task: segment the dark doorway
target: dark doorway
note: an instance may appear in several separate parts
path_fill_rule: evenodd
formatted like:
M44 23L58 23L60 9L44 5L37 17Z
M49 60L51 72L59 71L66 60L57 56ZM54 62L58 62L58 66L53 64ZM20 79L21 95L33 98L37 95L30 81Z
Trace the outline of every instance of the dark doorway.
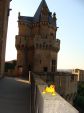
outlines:
M47 72L49 70L47 69L49 68L45 67L43 68L44 72Z

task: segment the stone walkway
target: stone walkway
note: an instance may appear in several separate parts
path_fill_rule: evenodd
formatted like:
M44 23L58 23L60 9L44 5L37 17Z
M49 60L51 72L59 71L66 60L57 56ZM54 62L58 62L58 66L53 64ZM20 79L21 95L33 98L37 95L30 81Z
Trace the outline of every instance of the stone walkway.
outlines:
M0 113L30 113L31 110L30 105L31 104L30 101L31 97L30 99L30 85L27 81L19 79L7 78L8 77L1 79L0 80Z

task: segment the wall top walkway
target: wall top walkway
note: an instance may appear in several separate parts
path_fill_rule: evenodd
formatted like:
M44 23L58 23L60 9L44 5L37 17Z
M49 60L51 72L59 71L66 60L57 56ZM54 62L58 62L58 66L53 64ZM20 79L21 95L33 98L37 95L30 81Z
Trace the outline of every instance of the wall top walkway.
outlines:
M1 79L0 82L0 113L30 113L31 111L30 100L31 102L30 98L31 99L30 97L31 93L30 94L31 89L30 88L30 84L26 81L22 79L18 79L17 77L17 79L5 77L6 78Z

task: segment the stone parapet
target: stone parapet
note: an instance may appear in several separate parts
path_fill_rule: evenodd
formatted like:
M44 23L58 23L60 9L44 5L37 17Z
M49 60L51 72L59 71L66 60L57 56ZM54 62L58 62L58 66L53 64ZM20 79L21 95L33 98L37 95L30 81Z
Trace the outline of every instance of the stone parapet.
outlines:
M79 113L76 109L63 98L62 98L57 92L55 96L52 96L52 94L48 93L43 94L42 92L45 87L47 87L47 84L44 82L39 78L34 76L34 78L32 82L32 84L33 84L31 89L34 89L30 91L34 92L32 93L33 95L31 96L35 98L32 98L32 104L33 106L32 105L33 112L31 113L35 112L33 113Z

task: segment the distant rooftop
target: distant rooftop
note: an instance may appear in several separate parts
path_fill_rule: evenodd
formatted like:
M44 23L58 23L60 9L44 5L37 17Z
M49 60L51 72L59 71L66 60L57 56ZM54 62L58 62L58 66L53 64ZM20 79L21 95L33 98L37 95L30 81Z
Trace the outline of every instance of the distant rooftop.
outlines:
M56 71L61 72L67 72L71 73L73 69L59 69Z

